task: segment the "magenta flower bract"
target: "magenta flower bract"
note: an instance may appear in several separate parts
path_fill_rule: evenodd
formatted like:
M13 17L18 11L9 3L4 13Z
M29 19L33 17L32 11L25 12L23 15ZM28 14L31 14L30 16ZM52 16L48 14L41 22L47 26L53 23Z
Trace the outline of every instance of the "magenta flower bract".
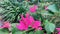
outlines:
M30 8L30 12L35 13L33 12L37 12L36 11L38 7L39 6L35 5L31 7Z
M27 11L26 16L27 19L30 15Z
M38 29L39 27L40 25L41 27L41 22L39 21L35 21L34 23L33 21L32 28Z
M10 25L9 21L6 21L2 24L4 25L0 28L10 28L11 27L11 23Z
M42 30L44 28L40 27L39 26L39 30Z
M48 10L48 6L45 6L45 10Z
M56 28L57 31L60 31L60 28Z
M41 26L41 22L39 21L33 20L35 19L31 16L30 15L29 13L26 13L26 17L25 18L22 14L21 16L21 20L18 21L20 22L18 26L17 24L17 28L20 30L28 30L29 27L33 27L32 28L41 30L43 28L38 26Z
M17 25L17 28L20 30L27 30L28 29L28 25L27 27L26 24L25 25L23 21L20 21L20 25Z
M56 29L58 32L58 34L60 34L60 28L56 28Z
M57 33L60 34L60 32Z

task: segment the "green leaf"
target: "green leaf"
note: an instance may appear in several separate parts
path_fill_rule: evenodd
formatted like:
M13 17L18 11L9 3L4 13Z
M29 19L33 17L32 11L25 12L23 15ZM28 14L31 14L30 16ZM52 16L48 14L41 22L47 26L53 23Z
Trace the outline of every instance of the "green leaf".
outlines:
M43 31L38 30L34 33L37 34L44 34Z
M48 32L53 32L55 29L55 25L54 24L49 22L50 21L46 21L45 26L45 30Z
M47 15L51 16L54 15L45 10L42 10L41 14L43 15Z
M50 5L48 7L49 11L50 9L53 13L54 12L58 11L56 5L54 4Z
M8 32L4 32L0 31L1 34L10 34Z
M10 33L6 30L8 29L1 29L0 27L0 33L3 34L8 34Z

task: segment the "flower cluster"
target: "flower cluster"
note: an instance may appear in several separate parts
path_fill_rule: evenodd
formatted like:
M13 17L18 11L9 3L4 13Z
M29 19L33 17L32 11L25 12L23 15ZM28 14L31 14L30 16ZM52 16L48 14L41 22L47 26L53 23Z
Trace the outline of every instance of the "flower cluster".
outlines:
M60 28L56 28L56 29L58 32L58 34L60 34Z
M41 21L37 20L33 20L35 19L31 16L30 15L29 13L26 13L25 17L26 16L25 18L22 14L21 16L21 20L18 21L20 22L18 26L17 24L17 28L20 30L28 30L29 27L34 28L32 29L38 30L36 29L42 30L41 23Z
M5 21L4 23L3 21L3 24L0 28L10 28L11 26L11 25L9 21Z
M30 12L35 13L38 7L39 6L35 5L31 7L30 8Z

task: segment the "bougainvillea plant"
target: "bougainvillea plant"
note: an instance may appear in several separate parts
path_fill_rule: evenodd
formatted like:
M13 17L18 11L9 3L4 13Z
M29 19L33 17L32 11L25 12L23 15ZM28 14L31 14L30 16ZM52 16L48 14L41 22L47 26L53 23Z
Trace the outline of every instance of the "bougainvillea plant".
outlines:
M28 30L29 26L30 27L36 30L42 30L41 23L42 22L38 20L34 20L34 18L33 17L28 14L30 13L26 13L26 17L25 18L22 14L21 16L21 20L19 20L20 24L18 25L17 26L18 29L21 30Z
M48 2L43 2L43 0L39 1L40 0L4 0L0 3L0 7L1 11L0 9L0 15L1 13L4 18L2 19L5 21L0 21L4 23L0 23L0 33L2 34L8 34L8 33L9 32L9 34L56 34L60 34L60 24L59 26L60 20L60 11L58 10L57 9L56 4L53 2L49 2L46 0ZM7 32L5 31L6 29L10 30ZM6 33L5 33L5 32L6 32Z

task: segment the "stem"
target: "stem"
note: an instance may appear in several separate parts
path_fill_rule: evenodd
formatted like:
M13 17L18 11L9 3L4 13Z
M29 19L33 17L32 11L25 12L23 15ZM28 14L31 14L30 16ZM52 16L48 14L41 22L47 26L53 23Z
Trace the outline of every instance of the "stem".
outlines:
M34 31L36 29L31 29L27 31L26 32Z
M9 34L12 34L12 27L8 28L9 32Z

